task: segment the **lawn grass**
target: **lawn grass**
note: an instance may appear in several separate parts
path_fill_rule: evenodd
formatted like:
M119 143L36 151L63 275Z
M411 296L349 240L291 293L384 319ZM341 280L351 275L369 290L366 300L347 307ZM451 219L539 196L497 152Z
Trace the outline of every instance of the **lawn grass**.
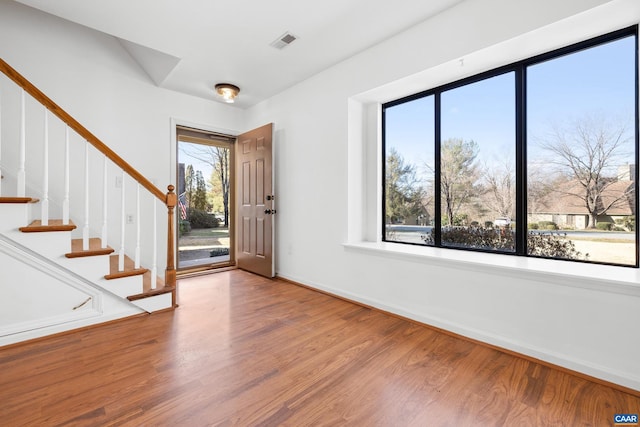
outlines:
M204 238L211 237L215 238L220 237L229 237L229 231L227 227L219 227L217 228L213 228L193 229L189 232L182 235L181 238Z
M633 243L633 240L629 240L609 238L596 238L585 236L577 236L579 237L573 236L567 236L567 240L582 241L600 242L607 243Z
M178 240L178 246L182 248L196 246L228 246L229 234L228 228L224 227L215 228L193 229L189 232L181 235Z

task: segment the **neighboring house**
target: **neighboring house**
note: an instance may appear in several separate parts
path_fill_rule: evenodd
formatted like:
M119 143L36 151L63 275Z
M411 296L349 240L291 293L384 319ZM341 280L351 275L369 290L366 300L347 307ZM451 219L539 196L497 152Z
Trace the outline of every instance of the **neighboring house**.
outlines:
M557 224L560 228L567 227L578 229L585 229L591 226L590 215L583 199L578 195L585 191L583 186L576 179L559 185L543 200L536 201L536 211L528 213L528 222L552 221ZM607 184L598 201L598 210L602 213L596 217L598 222L609 222L624 221L635 215L635 204L634 181L628 180L619 180Z

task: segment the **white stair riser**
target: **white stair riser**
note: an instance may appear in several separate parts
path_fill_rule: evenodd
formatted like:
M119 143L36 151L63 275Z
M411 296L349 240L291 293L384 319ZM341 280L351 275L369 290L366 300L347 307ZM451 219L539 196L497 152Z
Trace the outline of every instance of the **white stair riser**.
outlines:
M17 231L4 234L16 241L50 259L55 260L67 253L71 252L71 231L43 232L31 232L27 233Z
M72 258L67 258L63 256L56 260L62 266L87 279L99 284L98 281L103 278L105 274L109 271L109 255L101 255L97 256Z
M166 293L138 300L132 301L134 304L148 312L152 312L165 309L172 307L172 297L171 293Z
M108 280L103 278L96 282L98 285L124 298L128 296L139 294L143 292L143 278L141 274L136 276L132 276Z
M30 222L31 210L32 204L28 203L24 204L14 204L4 203L0 205L2 208L2 221L0 221L0 232L4 232L19 229L17 228L26 226Z

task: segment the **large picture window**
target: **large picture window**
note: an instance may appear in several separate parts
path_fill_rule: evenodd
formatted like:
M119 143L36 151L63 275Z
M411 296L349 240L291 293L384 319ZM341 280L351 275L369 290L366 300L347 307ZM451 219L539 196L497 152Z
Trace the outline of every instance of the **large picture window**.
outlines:
M384 173L383 240L393 242L638 267L637 233L635 224L638 159L638 114L637 27L632 27L398 100L383 104L383 167Z

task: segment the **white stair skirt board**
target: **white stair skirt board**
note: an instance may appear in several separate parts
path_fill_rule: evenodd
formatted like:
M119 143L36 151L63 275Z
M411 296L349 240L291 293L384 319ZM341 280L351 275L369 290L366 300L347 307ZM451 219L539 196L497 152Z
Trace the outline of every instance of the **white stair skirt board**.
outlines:
M36 268L30 263L25 263L2 250L0 254L0 263L7 278L13 279L0 281L0 290L3 296L0 300L0 337L73 321L102 315L102 310L101 294L94 289L76 280L70 280L57 272L48 269L46 265ZM25 287L19 282L28 283Z
M96 282L101 287L123 298L134 295L141 294L143 291L143 279L142 275L135 275L137 276L132 276L108 280L103 278Z
M141 309L128 301L120 299L89 281L23 246L0 234L0 267L5 273L0 283L0 288L4 296L0 301L0 346L54 333L142 313Z
M2 221L0 221L0 232L13 231L17 231L19 227L27 226L30 223L31 211L33 204L31 203L21 203L17 204L9 203L2 203L0 206L2 210Z
M148 312L152 312L172 307L172 297L171 293L167 293L132 301L132 303L139 307Z

